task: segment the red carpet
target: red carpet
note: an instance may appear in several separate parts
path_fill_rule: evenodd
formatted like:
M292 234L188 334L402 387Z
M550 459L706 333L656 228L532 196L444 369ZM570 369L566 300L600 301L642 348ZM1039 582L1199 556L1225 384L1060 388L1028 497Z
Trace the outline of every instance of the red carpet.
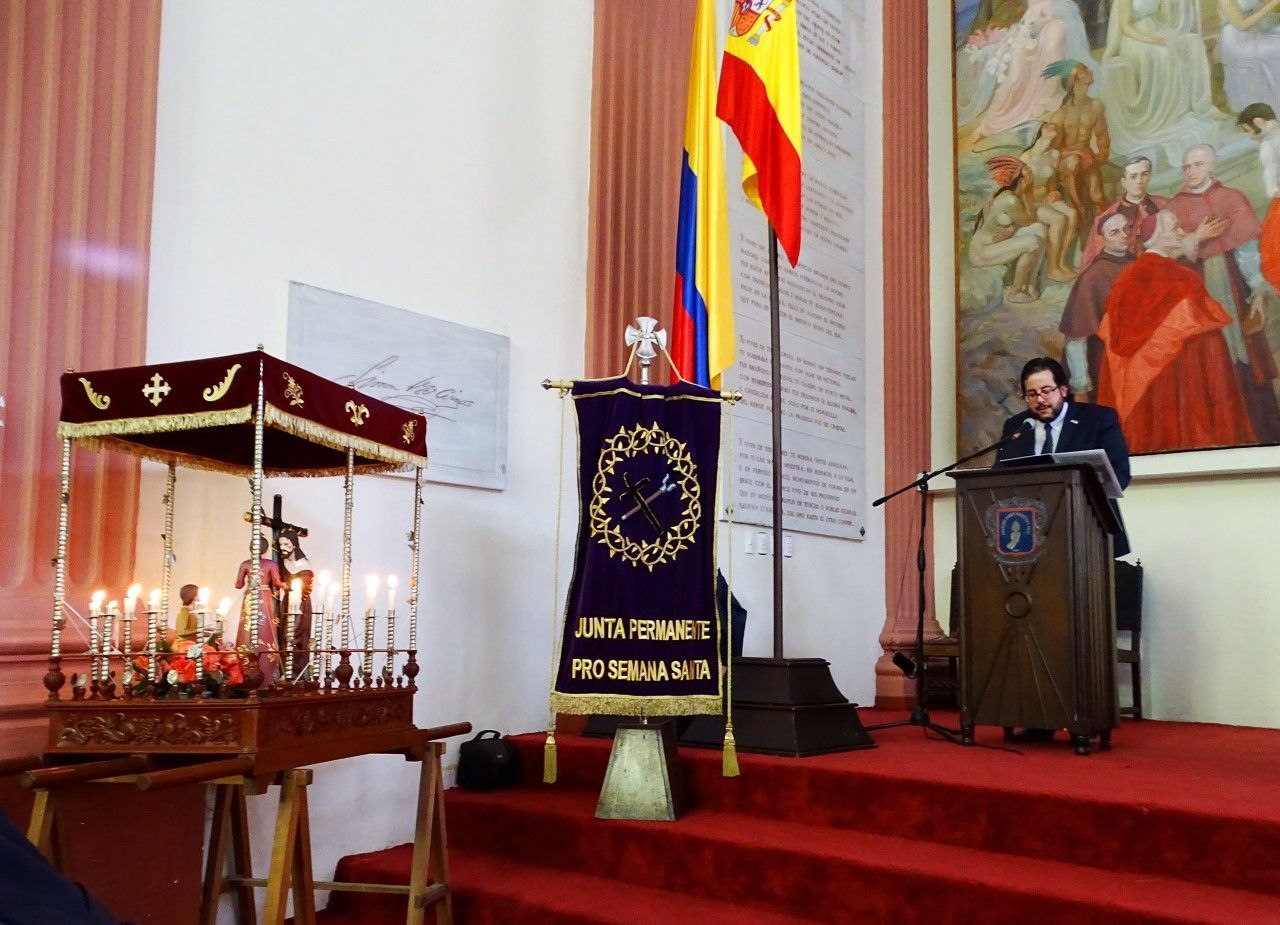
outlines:
M682 763L696 807L675 823L604 822L593 818L610 742L558 735L560 782L552 787L540 784L542 735L516 737L526 760L526 785L490 795L450 790L446 806L457 921L463 925L534 923L824 923L1187 922L1280 923L1280 801L1274 779L1280 764L1280 731L1145 721L1121 726L1111 751L1078 758L1065 742L1019 746L1020 752L958 747L908 726L874 733L879 749L803 759L741 755L742 778L723 780L718 751L681 750ZM401 923L404 899L373 894L337 894L322 919L329 923ZM336 878L407 883L409 846L343 859ZM999 729L982 729L979 744L1001 746ZM901 718L862 711L864 723Z

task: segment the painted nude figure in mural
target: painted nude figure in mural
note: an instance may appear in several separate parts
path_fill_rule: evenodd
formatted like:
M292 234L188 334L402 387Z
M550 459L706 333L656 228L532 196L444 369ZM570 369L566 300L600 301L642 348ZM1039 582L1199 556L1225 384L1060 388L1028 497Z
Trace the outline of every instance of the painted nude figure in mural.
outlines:
M1111 141L1104 103L1087 95L1093 82L1093 71L1081 62L1063 60L1046 68L1046 74L1053 74L1062 80L1066 93L1063 103L1046 121L1059 127L1056 144L1060 153L1059 172L1060 185L1069 204L1075 209L1083 227L1087 228L1105 202L1101 169L1110 157Z
M1047 229L1047 262L1046 277L1052 280L1065 282L1075 278L1075 272L1067 263L1069 250L1074 244L1078 215L1077 210L1063 198L1059 183L1061 153L1055 145L1061 129L1057 123L1047 122L1042 125L1033 142L1020 156L1032 175L1032 198L1036 208L1035 216Z
M996 192L985 202L969 244L969 262L975 267L1013 266L1013 276L1005 290L1005 301L1012 303L1027 303L1039 300L1047 233L1044 225L1035 220L1036 207L1032 199L1033 181L1030 169L1020 159L1004 156L990 159L987 163L988 170L997 187Z
M1216 180L1216 154L1210 145L1196 145L1187 150L1183 158L1184 186L1165 206L1177 216L1182 231L1196 230L1207 218L1216 218L1226 223L1220 236L1200 243L1196 266L1211 297L1226 310L1233 320L1221 330L1237 369L1256 439L1265 443L1280 442L1280 407L1272 384L1280 373L1265 333L1258 242L1261 227L1253 210L1243 193Z
M1184 235L1173 212L1158 212L1154 233L1145 243L1145 251L1120 273L1107 299L1105 312L1097 333L1105 348L1099 379L1099 402L1116 407L1131 452L1146 453L1201 447L1242 445L1254 442L1254 434L1230 352L1220 332L1234 323L1231 314L1212 298L1198 274L1177 261L1184 255Z

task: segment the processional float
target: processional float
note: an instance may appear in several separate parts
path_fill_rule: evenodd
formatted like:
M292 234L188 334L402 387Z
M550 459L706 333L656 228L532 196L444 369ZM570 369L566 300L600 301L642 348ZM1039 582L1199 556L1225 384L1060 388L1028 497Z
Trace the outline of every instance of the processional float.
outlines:
M255 920L252 887L267 887L263 922L282 922L290 889L298 922L314 918L313 889L362 889L364 884L317 883L311 879L306 793L312 772L303 766L365 754L394 753L421 764L417 835L407 922L421 922L427 904L439 901L437 920L449 920L439 739L470 731L469 723L422 730L413 724L413 699L418 687L418 619L422 478L427 456L426 419L268 355L256 352L189 361L65 374L61 379L61 481L49 663L44 679L50 728L44 753L0 763L0 773L18 773L38 793L29 835L46 853L55 854L52 796L56 785L72 781L129 780L143 790L203 782L217 786L200 922L214 922L219 892L235 890L240 922ZM250 561L263 556L262 482L265 476L343 476L344 482L341 606L316 607L306 669L268 679L261 670L259 620L245 619L248 636L233 654L239 672L209 647L211 634L201 625L193 645L182 652L201 672L198 686L186 675L158 673L171 602L176 472L179 466L248 477L251 485ZM162 588L144 604L145 642L136 644L133 601L124 611L96 600L89 606L90 678L68 687L63 658L73 447L124 452L166 464ZM352 512L355 475L414 470L409 557L407 648L395 647L391 599L384 645L376 646L374 602L364 613L363 638L353 646L351 611ZM269 878L253 879L249 866L245 797L277 782L283 788ZM259 607L261 570L250 568L245 606ZM281 667L294 668L291 637ZM217 671L218 684L202 675Z

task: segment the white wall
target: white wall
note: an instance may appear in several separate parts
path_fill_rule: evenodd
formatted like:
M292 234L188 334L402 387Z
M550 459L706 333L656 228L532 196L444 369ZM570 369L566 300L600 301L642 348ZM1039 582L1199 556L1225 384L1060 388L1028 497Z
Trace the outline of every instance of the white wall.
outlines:
M173 360L253 349L258 342L279 356L285 351L287 282L297 280L504 334L512 339L508 489L502 493L429 484L425 507L421 633L424 665L415 717L420 726L464 720L510 733L545 727L553 613L559 616L571 555L576 499L567 487L558 582L554 580L559 406L538 381L581 373L583 356L592 12L591 0L537 4L536 16L505 2L385 2L374 7L307 0L224 0L218 4L168 3L163 20L148 346L149 361ZM873 700L877 637L884 620L883 524L875 510L862 543L796 534L794 558L787 560L787 656L825 656L846 697L866 704ZM371 757L319 766L312 805L316 875L326 878L339 856L409 840L413 767L393 758ZM175 582L209 584L215 598L226 595L247 547L245 481L181 470L178 483ZM354 575L408 571L403 537L410 521L411 482L370 476L356 483ZM868 208L866 299L868 493L883 484L882 262L879 207ZM317 568L338 568L341 532L341 482L327 479L268 482L267 491L284 494L286 517L312 527L305 549ZM746 652L770 655L771 559L743 554L739 527L733 564L735 591L752 611ZM160 575L163 470L144 468L138 578L150 587ZM881 202L880 99L873 82L867 112L867 202ZM266 849L274 800L251 800L256 848ZM880 9L869 3L868 35L879 35ZM869 70L880 73L880 46L874 43Z
M1121 505L1134 551L1144 566L1144 637L1145 713L1158 719L1280 727L1280 649L1270 643L1280 626L1280 574L1276 525L1280 520L1280 448L1247 449L1141 457L1133 459L1133 480ZM935 466L951 462L956 455L955 348L955 302L953 200L954 178L951 103L951 0L930 0L930 154L933 351L933 453ZM949 602L949 570L955 560L954 503L949 495L935 501L936 600L944 626ZM1125 703L1128 671L1120 672Z
M581 373L583 352L592 18L591 0L539 4L537 13L503 2L318 3L308 0L166 3L162 32L147 359L172 360L265 348L284 356L288 282L298 280L507 335L512 341L508 488L503 493L429 484L424 515L420 688L414 718L423 726L462 720L515 733L545 727L550 653L559 408L539 380ZM316 876L328 876L337 857L410 839L413 767L394 757L370 757L320 766L312 792ZM247 547L248 492L244 480L181 472L177 497L177 583L195 581L226 595ZM412 482L369 476L356 483L354 574L407 572ZM338 568L342 517L341 479L269 483L284 495L286 516L313 528L307 552L318 568ZM148 586L159 578L162 472L146 468L138 554ZM274 797L251 800L258 847L267 847ZM571 530L560 559L569 561Z

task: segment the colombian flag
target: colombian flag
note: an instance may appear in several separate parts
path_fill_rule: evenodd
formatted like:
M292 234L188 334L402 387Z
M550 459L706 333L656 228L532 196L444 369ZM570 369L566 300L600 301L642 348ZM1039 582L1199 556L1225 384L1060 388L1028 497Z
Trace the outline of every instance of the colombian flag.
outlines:
M765 213L792 266L798 263L801 239L801 101L795 0L735 0L722 66L717 113L733 130L744 150L742 189L751 202Z
M715 112L716 88L716 45L715 0L697 0L685 126L685 137L680 190L672 346L674 361L681 376L703 385L719 385L720 374L735 361L735 343L730 272L723 139Z

